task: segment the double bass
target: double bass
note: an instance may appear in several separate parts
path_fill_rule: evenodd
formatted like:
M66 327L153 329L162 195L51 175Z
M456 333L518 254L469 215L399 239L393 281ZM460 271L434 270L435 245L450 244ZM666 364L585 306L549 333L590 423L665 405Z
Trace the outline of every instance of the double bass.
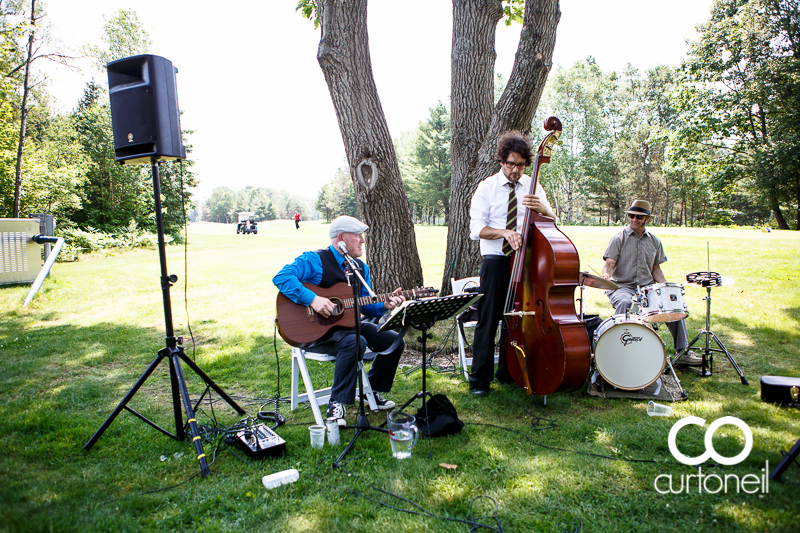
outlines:
M555 221L527 208L523 224L519 231L524 239L521 247L515 251L511 263L511 278L504 310L504 356L508 370L515 382L526 390L527 394L547 395L554 392L575 390L583 384L589 371L591 354L589 339L584 323L575 312L574 293L579 283L579 258L574 243L556 226ZM530 194L535 194L540 166L549 162L553 148L561 134L562 126L559 118L551 117L545 121L544 128L549 133L539 146L533 164Z

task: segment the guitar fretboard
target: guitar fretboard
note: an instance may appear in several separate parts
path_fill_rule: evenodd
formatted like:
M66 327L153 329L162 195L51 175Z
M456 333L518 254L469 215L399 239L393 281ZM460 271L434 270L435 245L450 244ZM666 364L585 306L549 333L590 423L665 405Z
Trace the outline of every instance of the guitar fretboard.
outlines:
M386 302L392 297L402 295L407 300L431 295L429 290L421 289L412 289L414 290L403 291L396 293L392 293L378 294L375 300L370 296L360 297L358 299L359 306L369 305L369 304ZM354 307L354 298L341 299L342 304L345 309L349 309Z

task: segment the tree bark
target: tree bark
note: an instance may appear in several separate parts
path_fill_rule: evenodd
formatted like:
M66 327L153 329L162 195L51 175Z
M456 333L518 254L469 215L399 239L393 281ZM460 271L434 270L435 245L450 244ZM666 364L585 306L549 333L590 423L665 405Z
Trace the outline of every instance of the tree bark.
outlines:
M27 117L28 113L27 104L29 92L30 69L33 55L33 48L35 33L35 0L31 0L30 25L24 73L23 90L23 94L20 112L20 129L18 143L17 157L15 171L15 187L13 213L12 218L19 218L20 214L20 210L22 189L22 166L27 126Z
M771 209L776 219L777 224L779 229L787 230L789 229L788 224L785 219L783 215L774 185L770 187L768 195Z
M397 158L379 98L372 71L367 32L367 0L320 0L317 5L320 20L321 36L317 57L332 98L344 144L362 220L369 226L366 259L373 274L373 289L377 292L388 292L398 287L411 288L421 285L423 280L410 208L402 183Z
M449 293L451 277L457 279L477 274L481 260L478 241L471 240L469 234L469 210L472 196L480 181L498 172L500 166L494 159L497 139L501 133L514 128L528 134L550 69L560 13L558 0L529 0L525 2L524 22L512 72L507 85L497 104L493 106L494 91L495 35L496 27L503 14L500 0L453 0L453 26L451 76L451 149L452 163L450 224L448 228L447 250L442 285L443 293Z

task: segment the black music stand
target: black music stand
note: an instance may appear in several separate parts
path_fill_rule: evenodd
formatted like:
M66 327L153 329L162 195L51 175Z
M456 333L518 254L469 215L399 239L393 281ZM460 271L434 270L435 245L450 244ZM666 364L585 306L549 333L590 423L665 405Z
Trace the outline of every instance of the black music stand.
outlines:
M151 158L151 171L154 190L155 212L158 236L158 243L161 273L161 283L166 331L166 347L158 351L158 355L101 426L83 447L88 452L123 409L127 410L145 422L173 439L182 441L187 437L185 428L188 424L203 477L209 476L209 470L195 416L195 410L211 387L241 416L247 413L188 357L174 334L169 287L177 281L177 276L167 274L165 238L161 201L160 176L156 157ZM170 433L128 406L128 403L164 358L168 358L171 384L176 434ZM180 361L187 364L206 384L206 388L194 407L191 402ZM186 426L182 419L181 400L187 416Z
M452 318L483 296L482 294L459 294L450 296L430 298L406 302L394 310L392 316L378 330L395 329L411 326L421 331L422 355L422 390L414 395L404 404L399 409L403 410L417 398L422 398L422 408L427 417L427 397L432 395L426 388L427 363L426 342L429 337L428 330L435 322Z

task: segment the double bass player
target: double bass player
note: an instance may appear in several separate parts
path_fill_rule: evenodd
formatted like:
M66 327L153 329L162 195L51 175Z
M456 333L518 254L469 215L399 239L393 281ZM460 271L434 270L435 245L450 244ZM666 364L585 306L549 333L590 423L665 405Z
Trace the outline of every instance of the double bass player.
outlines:
M509 287L511 267L511 253L522 245L522 235L516 230L522 226L526 208L551 218L557 219L540 183L536 187L535 194L526 194L530 189L531 177L524 174L525 169L532 164L533 155L530 143L519 131L508 131L499 137L495 160L502 166L498 173L483 180L478 186L471 202L470 213L470 236L472 240L480 240L480 250L482 257L480 272L480 291L484 296L477 303L478 319L473 342L473 360L469 380L471 394L481 397L487 396L494 373L495 338L498 325L503 316L505 299ZM501 356L496 376L501 383L509 383L513 381L506 367L505 358Z

